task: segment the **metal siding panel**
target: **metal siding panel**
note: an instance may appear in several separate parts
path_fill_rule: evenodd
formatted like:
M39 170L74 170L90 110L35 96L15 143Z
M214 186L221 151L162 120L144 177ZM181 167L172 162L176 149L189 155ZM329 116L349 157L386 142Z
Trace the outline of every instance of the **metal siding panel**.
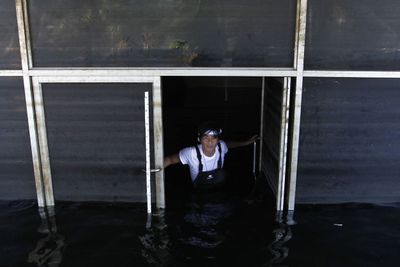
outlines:
M398 33L400 30L400 6L398 0L383 0L379 1L371 0L356 1L340 0L309 0L308 18L307 23L306 56L305 69L346 70L399 70L400 58L400 52L399 48L400 36Z
M123 201L146 202L145 194L146 190L145 175L142 171L145 167L144 104L143 105L144 91L152 91L152 83L147 84L43 84L43 88L49 144L50 158L51 162L55 197L56 200L114 201Z
M223 1L168 1L120 0L111 2L96 0L88 2L78 0L64 1L29 1L29 6L34 59L37 66L44 67L75 66L159 66L176 66L187 67L191 66L208 67L292 67L295 9L296 0L253 0L245 2L239 0Z
M11 0L4 0L0 2L0 61L0 69L17 69L21 68L20 54L19 45L18 34L18 30L16 16L16 10L15 1Z
M275 79L271 78L266 80L267 85L265 89L264 131L263 136L263 162L265 166L263 168L272 189L277 197L279 182L279 171L280 149L281 125L281 120L283 85L283 79Z
M31 152L29 140L29 135L23 86L22 78L3 78L0 78L0 170L0 199L5 200L28 199L35 199L35 180L33 174L33 169Z
M300 140L298 193L297 198L297 203L308 202L326 203L335 202L399 202L400 183L398 179L400 175L400 110L399 106L400 92L397 80L359 79L332 79L306 79Z

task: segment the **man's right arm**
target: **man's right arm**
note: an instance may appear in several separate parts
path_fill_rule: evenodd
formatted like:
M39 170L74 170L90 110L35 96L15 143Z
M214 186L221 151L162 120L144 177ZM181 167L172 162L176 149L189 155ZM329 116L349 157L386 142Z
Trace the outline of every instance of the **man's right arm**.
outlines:
M165 157L164 160L164 168L166 168L171 165L179 163L181 163L179 156L179 153L175 153L177 154L173 154Z

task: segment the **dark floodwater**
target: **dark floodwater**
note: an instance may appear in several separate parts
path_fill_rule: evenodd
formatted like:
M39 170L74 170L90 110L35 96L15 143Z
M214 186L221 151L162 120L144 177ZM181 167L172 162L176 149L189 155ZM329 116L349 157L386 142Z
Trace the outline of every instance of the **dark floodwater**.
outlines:
M145 205L57 202L55 210L39 211L34 201L0 202L0 266L204 266L208 267L215 266L399 266L398 261L400 250L400 205L382 206L349 204L341 205L298 205L294 217L295 222L286 216L275 215L271 210L273 206L265 200L250 203L239 197L225 194L206 197L191 197L179 203L175 203L162 213L147 217Z

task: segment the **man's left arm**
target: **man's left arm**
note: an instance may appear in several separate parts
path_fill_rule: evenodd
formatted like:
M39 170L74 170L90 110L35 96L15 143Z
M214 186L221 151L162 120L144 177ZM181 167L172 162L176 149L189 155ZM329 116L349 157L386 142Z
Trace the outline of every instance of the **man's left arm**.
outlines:
M227 141L226 143L228 148L230 149L239 147L246 146L253 143L257 140L259 139L258 135L255 135L244 141Z

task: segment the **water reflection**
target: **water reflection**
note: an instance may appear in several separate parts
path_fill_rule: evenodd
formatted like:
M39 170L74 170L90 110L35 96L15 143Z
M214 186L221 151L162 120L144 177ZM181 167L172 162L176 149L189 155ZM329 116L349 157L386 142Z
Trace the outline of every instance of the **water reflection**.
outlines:
M35 263L39 266L50 266L55 267L60 265L62 261L63 255L63 251L65 244L64 237L57 232L57 228L56 221L55 212L53 207L46 208L40 208L39 213L41 220L41 224L38 229L38 232L45 236L39 240L34 250L29 253L28 260L29 263Z
M147 218L146 229L146 233L138 238L143 246L141 253L142 255L150 265L159 266L169 266L171 261L171 245L170 238L167 231L167 226L165 222L164 211L159 211L159 213L154 215L155 216L149 215Z
M226 194L216 195L195 195L177 207L170 208L147 217L147 222L141 220L141 227L137 228L133 227L138 218L143 218L143 212L136 212L131 209L120 209L113 207L111 211L112 217L101 215L108 210L90 208L90 221L79 221L79 225L87 224L91 227L80 233L73 232L68 234L69 238L76 241L69 246L69 257L65 258L65 237L58 232L54 209L50 208L39 210L41 221L38 231L41 236L37 242L34 250L29 253L28 262L39 266L56 266L77 260L81 263L92 260L83 258L77 259L73 257L79 254L81 258L81 252L71 253L74 249L82 251L82 242L89 258L95 259L96 266L106 266L105 263L129 263L140 262L142 266L209 266L284 266L289 254L288 242L292 237L291 225L293 224L292 214L277 213L275 218L270 209L266 207L265 203L249 202L239 197ZM63 209L67 218L70 211L76 212L75 208L71 210ZM89 212L82 208L82 212ZM59 216L64 217L62 211ZM77 229L72 225L70 229ZM97 227L92 227L95 222Z
M193 196L192 200L186 201L178 210L160 211L158 214L148 217L146 234L139 237L143 246L142 255L149 264L156 266L185 266L190 261L212 260L216 258L216 253L227 238L229 234L229 229L224 225L232 214L234 206L234 201L224 195L203 195L201 196Z
M36 205L32 201L0 202L0 236L1 266L191 266L231 266L287 266L291 264L297 266L397 266L400 214L399 206L377 206L356 204L304 206L296 208L298 225L293 227L292 215L277 214L276 219L269 205L239 201L227 202L224 211L218 203L207 202L203 204L182 201L181 208L167 209L166 213L160 213L148 219L148 227L146 228L146 210L144 205L88 205L84 203L68 203L58 204L57 215L57 225L53 210L42 210L39 218ZM342 228L334 225L338 222L343 223Z
M289 254L289 249L287 243L292 237L292 232L290 226L294 223L293 218L293 213L290 212L286 214L282 212L277 212L276 216L276 220L277 226L273 231L273 240L268 247L269 252L271 253L272 257L266 266L288 266L286 265L281 265L288 256Z
M191 200L184 203L179 210L169 210L159 213L148 218L146 233L139 237L142 244L142 255L151 266L184 266L199 265L218 266L227 264L231 266L283 266L289 254L287 243L292 237L290 225L292 221L291 214L278 213L275 219L268 214L268 210L262 210L262 206L253 203L251 204L241 199L227 195L219 195L215 196L194 196Z
M179 237L179 241L183 244L205 249L212 249L216 248L226 240L229 234L229 228L227 226L230 218L233 214L236 202L236 199L231 196L224 194L219 195L194 195L192 201L188 202L185 208L183 216L180 218L176 218L177 234Z

